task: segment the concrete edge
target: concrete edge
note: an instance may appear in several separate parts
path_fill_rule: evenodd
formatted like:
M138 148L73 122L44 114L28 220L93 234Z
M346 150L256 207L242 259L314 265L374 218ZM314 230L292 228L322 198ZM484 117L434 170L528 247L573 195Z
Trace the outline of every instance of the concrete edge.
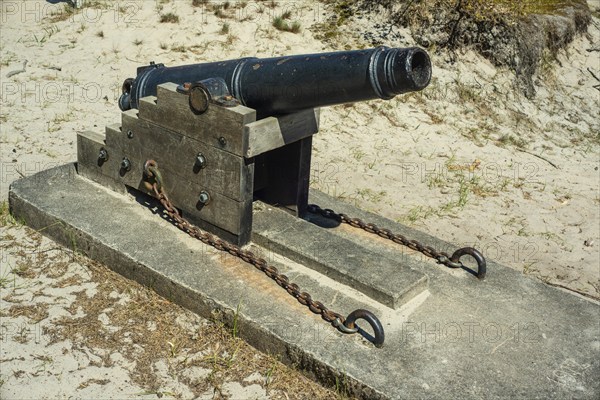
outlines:
M90 259L100 263L123 276L151 289L161 296L215 323L214 311L220 314L219 322L224 323L226 327L232 328L236 310L183 286L178 285L167 277L113 249L106 244L96 240L91 236L71 225L66 224L50 212L40 208L18 195L19 179L9 186L9 212L29 227L70 249L72 244L76 242L76 250ZM237 318L237 325L239 329L239 336L254 348L266 354L277 354L280 361L295 368L308 377L329 388L334 388L343 382L344 392L362 399L387 400L389 397L346 373L318 360L315 355L305 351L298 346L290 344L273 332L262 327L257 323L240 314ZM111 191L86 178L77 175L74 163L56 167L56 169L72 168L68 173L106 190ZM34 175L28 178L39 178Z

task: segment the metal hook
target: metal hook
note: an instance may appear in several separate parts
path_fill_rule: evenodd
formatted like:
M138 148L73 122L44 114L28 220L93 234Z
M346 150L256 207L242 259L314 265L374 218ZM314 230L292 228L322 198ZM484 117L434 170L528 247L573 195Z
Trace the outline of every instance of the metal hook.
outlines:
M486 272L486 261L483 255L477 249L470 247L465 247L455 251L450 258L450 261L455 262L460 262L460 258L464 255L469 255L473 257L476 261L478 265L478 269L476 274L477 278L481 280L485 278Z
M352 330L356 328L359 333L377 347L382 347L385 339L384 329L378 318L370 311L362 309L357 309L348 315L344 324L345 327ZM357 319L362 319L368 322L372 328L375 336L373 337L367 333L355 324Z

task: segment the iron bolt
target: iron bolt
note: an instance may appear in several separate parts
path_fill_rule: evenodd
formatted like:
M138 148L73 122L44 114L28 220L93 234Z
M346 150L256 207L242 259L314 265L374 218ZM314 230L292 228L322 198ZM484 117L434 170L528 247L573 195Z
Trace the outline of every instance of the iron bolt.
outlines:
M128 138L131 139L132 139L134 135L132 131L130 130L128 130L127 135Z
M199 196L199 202L204 205L206 205L210 200L210 196L208 192L204 191L202 191Z
M131 168L131 163L129 159L125 157L122 161L120 165L122 170L129 171Z
M199 169L205 168L206 164L206 160L205 156L201 153L198 153L196 159L195 164Z
M102 161L107 161L108 159L108 153L105 148L101 148L98 155L98 159Z
M227 144L227 140L222 136L218 139L220 145L223 146L225 146Z

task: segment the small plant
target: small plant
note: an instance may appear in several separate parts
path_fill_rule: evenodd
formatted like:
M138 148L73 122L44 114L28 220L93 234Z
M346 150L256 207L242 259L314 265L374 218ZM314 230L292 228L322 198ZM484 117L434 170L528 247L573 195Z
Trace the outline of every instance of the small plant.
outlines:
M169 49L168 48L168 45L166 43L162 42L159 45L160 49L165 50Z
M13 217L10 213L8 202L4 201L0 204L0 226L4 227L9 226L14 226L18 224L17 220Z
M241 298L236 308L236 310L233 316L232 331L232 336L237 339L239 332L239 316L241 305Z
M139 46L143 44L143 40L141 39L135 39L133 42L133 43L135 46Z
M218 17L219 18L227 18L227 16L223 11L221 7L216 7L214 11L214 15Z
M265 386L267 387L271 384L274 379L274 375L277 370L277 360L273 358L271 366L268 369L265 375Z
M96 34L96 36L100 38L104 38L105 36L104 37L104 32L102 31L98 31Z
M528 142L524 139L511 134L505 134L499 138L498 139L499 144L504 146L508 145L512 145L519 148L525 148Z
M237 38L238 37L232 34L228 34L226 39L225 44L226 46L230 46L234 43Z
M197 7L199 7L207 4L209 0L192 0L192 6Z
M285 20L286 19L290 19L292 15L292 12L288 10L289 11L284 12L281 16L281 18Z
M15 267L10 271L14 274L20 277L29 278L36 275L35 274L35 273L28 264L22 262L18 262L16 267Z
M301 25L298 21L294 21L291 25L281 16L274 18L272 25L278 30L283 31L294 33L296 33L300 32Z
M11 286L11 283L14 287L16 280L16 276L13 274L12 278L8 276L11 274L11 270L7 270L4 275L0 276L0 289L6 289Z
M50 20L51 22L55 22L64 21L72 17L73 17L76 12L76 9L69 4L64 4L63 9L61 10L54 10L50 12Z
M221 28L220 33L223 34L228 34L230 31L230 27L228 23L224 23Z
M171 12L167 13L160 16L160 23L179 23L179 16Z
M188 48L184 45L174 45L171 47L171 51L177 52L184 53L188 51Z

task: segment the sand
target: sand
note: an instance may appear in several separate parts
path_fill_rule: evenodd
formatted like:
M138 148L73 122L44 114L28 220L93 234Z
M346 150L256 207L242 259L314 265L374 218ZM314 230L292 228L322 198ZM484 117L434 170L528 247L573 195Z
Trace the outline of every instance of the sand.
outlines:
M328 193L451 242L479 248L489 258L551 284L593 299L600 299L600 232L599 93L600 61L600 21L595 17L586 36L581 36L555 60L545 60L536 82L537 97L529 101L515 89L513 73L498 69L470 49L454 55L439 51L431 52L434 69L433 83L423 92L390 100L322 108L321 129L314 141L312 185ZM323 4L312 1L278 2L274 10L265 2L247 2L245 7L229 7L222 18L201 7L191 7L191 1L138 1L92 2L72 15L65 12L65 4L31 0L1 2L0 75L1 90L0 131L0 200L6 200L11 181L76 159L76 133L86 130L99 130L120 120L117 101L123 79L134 76L136 68L151 61L174 65L251 56L263 57L335 50L339 48L369 46L355 31L374 29L377 18L355 20L351 28L340 28L340 41L329 45L316 38L331 12ZM26 382L40 389L40 395L90 397L137 394L145 390L125 381L132 368L117 366L92 373L85 367L78 381L56 379L56 374L70 377L68 364L79 362L43 340L19 344L10 338L2 341L0 392L8 398L27 397ZM286 10L302 25L300 33L279 32L269 22ZM396 29L386 46L409 46L415 44L406 31ZM90 384L79 390L77 386L106 372L111 375L111 385ZM0 230L4 242L8 235L25 238L23 227ZM159 23L160 15L177 14L179 22ZM2 321L19 324L31 319L2 315ZM7 260L3 257L3 273L13 276ZM187 388L173 384L171 388L184 396ZM37 358L41 354L58 361L49 363ZM1 297L9 296L12 289L4 286ZM267 396L261 385L254 397ZM50 307L48 319L60 312ZM56 292L51 298L70 297ZM10 360L22 354L26 361ZM10 306L2 299L2 312Z

